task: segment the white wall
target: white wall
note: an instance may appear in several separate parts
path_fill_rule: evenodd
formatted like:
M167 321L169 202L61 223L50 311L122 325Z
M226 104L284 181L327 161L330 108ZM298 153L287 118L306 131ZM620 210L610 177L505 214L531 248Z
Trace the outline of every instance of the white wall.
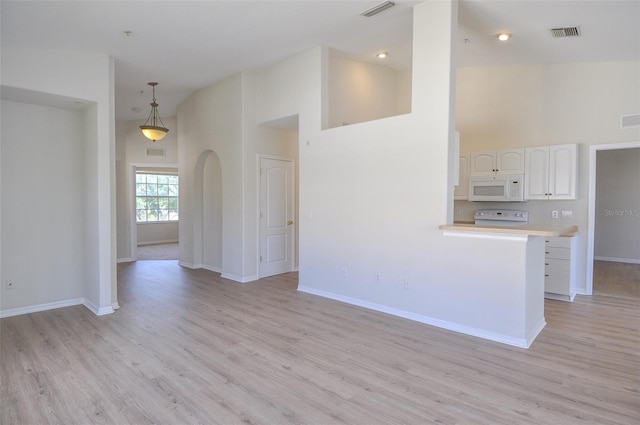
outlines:
M1 113L3 121L1 138L2 162L1 166L2 178L2 278L0 311L17 308L84 298L84 243L83 232L78 230L84 224L84 178L85 166L84 161L83 112L73 111L2 100ZM4 283L9 279L13 281L15 287L9 291Z
M456 72L452 67L456 15L455 2L427 2L416 7L414 14L414 44L412 110L410 114L320 131L316 121L306 125L304 117L315 113L322 108L322 76L308 74L307 90L298 95L300 111L300 267L299 288L306 291L415 318L430 318L439 323L449 322L473 326L478 317L468 313L472 309L466 300L484 283L471 281L460 268L459 247L463 242L442 236L437 226L447 221L452 196L448 180L449 146L453 131L453 87ZM283 115L292 111L283 107ZM277 93L272 88L264 93ZM276 100L264 104L277 105Z
M137 224L137 246L162 243L177 242L179 241L179 226L178 222L164 222L160 223L145 223Z
M165 138L154 143L142 135L139 127L144 122L134 121L117 121L115 125L116 131L116 171L117 205L117 255L118 261L134 261L133 254L134 245L179 239L178 224L163 224L137 225L135 233L132 228L134 203L133 182L133 166L159 166L174 167L178 164L177 125L176 117L163 118L163 122L170 130ZM166 156L153 156L147 155L147 148L163 148ZM135 239L132 244L132 237Z
M458 68L456 126L461 135L461 152L468 152L509 148L574 143L579 143L578 170L578 199L573 201L531 201L524 203L481 203L455 201L456 220L473 220L473 210L480 208L508 208L529 210L531 222L543 224L576 224L586 236L588 213L589 145L640 141L640 128L620 129L620 115L640 113L640 62L604 62L563 64L472 68ZM552 210L573 212L573 219L551 219ZM586 237L582 237L579 249L580 264L586 264ZM578 283L578 293L586 292L586 282L582 279Z
M208 218L203 216L203 176L205 161L211 151L215 153L221 165L222 197L222 273L235 280L243 280L243 224L244 218L243 198L242 91L242 76L238 75L217 84L194 93L179 105L177 114L180 190L180 264L190 267L203 267L203 239L217 236L203 233L203 221Z
M79 223L75 232L80 234L83 241L83 260L84 304L97 314L105 314L113 311L113 306L117 307L115 210L115 134L113 114L113 61L108 55L34 49L26 49L2 46L1 81L2 87L10 87L14 90L24 90L66 100L84 101L88 108L82 113L82 135L84 148L82 192L76 195L83 201L84 221ZM11 306L26 309L44 309L54 307L59 298L26 289L30 296ZM2 282L7 269L6 251L2 249ZM24 281L22 272L16 272L16 280ZM31 168L28 162L19 164L26 169ZM28 140L24 142L37 145L38 141ZM3 161L12 161L11 157L3 156ZM3 139L3 144L10 141Z
M597 153L596 161L596 188L594 256L596 259L640 263L640 148L601 151Z
M410 73L400 73L384 65L358 61L329 55L329 91L329 128L358 123L392 116L410 112L410 98L411 86Z

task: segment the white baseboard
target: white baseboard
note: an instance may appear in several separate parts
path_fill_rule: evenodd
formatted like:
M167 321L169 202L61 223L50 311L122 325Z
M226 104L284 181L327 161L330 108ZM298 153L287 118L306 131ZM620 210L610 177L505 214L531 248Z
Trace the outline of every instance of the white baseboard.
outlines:
M226 273L221 273L221 277L224 278L238 282L243 283L245 283L253 281L258 280L258 276L256 275L252 275L244 277L237 275L230 274Z
M115 313L112 305L106 307L102 307L98 308L97 306L87 299L84 299L83 305L93 312L95 314L99 316L104 315Z
M495 333L480 329L466 326L455 323L434 318L362 300L332 293L303 286L299 286L298 291L320 296L338 301L381 312L396 316L456 332L502 343L523 348L528 348L547 323L543 320L537 324L527 336L523 339Z
M117 259L117 263L132 262L136 261L137 260L132 257L127 257L129 258L123 258Z
M640 264L640 259L621 258L611 257L606 257L596 256L598 257L594 257L594 260L604 261L615 262L627 263L636 264Z
M245 283L253 281L258 280L257 275L251 275L244 277L237 275L222 272L221 268L207 265L203 264L193 264L182 261L179 261L179 265L185 267L192 269L203 269L221 274L221 277L227 279L235 281L241 283Z
M203 265L200 267L206 270L222 274L220 267L216 267L207 265Z
M194 264L186 262L179 260L178 262L179 266L185 267L191 269L199 269L203 267L203 265L201 264Z
M77 298L73 299L54 302L36 305L17 308L5 310L0 311L0 318L8 317L26 314L44 311L60 308L85 304L85 298Z

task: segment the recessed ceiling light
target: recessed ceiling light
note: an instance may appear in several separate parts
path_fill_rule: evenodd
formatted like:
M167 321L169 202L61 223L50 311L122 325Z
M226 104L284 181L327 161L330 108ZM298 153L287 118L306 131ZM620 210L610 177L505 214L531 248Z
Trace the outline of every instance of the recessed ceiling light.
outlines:
M383 59L387 58L388 54L387 52L380 52L375 56L379 59Z
M498 40L502 41L506 41L510 39L511 35L512 34L506 33L498 33L497 36Z

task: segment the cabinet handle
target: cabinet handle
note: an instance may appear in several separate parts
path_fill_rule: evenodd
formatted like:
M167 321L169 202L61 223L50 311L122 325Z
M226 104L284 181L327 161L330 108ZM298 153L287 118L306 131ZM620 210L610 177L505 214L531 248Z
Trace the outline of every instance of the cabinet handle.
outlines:
M545 263L545 266L548 266L549 264L550 263Z
M545 274L545 277L549 277L549 275Z
M545 252L545 254L549 254L549 252Z

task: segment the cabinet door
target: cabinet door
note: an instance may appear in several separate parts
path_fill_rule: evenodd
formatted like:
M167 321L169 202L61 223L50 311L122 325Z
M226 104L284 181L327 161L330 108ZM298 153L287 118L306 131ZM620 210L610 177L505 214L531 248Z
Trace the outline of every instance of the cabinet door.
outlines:
M469 184L469 164L470 154L461 154L459 157L459 184L455 187L454 198L456 200L468 200Z
M516 149L512 150L502 150L496 152L496 169L498 170L498 174L520 174L524 173L525 154L524 149Z
M549 199L576 199L577 177L577 145L572 144L566 145L557 145L549 147Z
M536 199L548 199L549 177L549 146L541 146L543 147L525 148L525 189L524 198L533 200Z
M491 175L495 174L496 170L496 159L495 152L476 152L470 154L470 175Z

